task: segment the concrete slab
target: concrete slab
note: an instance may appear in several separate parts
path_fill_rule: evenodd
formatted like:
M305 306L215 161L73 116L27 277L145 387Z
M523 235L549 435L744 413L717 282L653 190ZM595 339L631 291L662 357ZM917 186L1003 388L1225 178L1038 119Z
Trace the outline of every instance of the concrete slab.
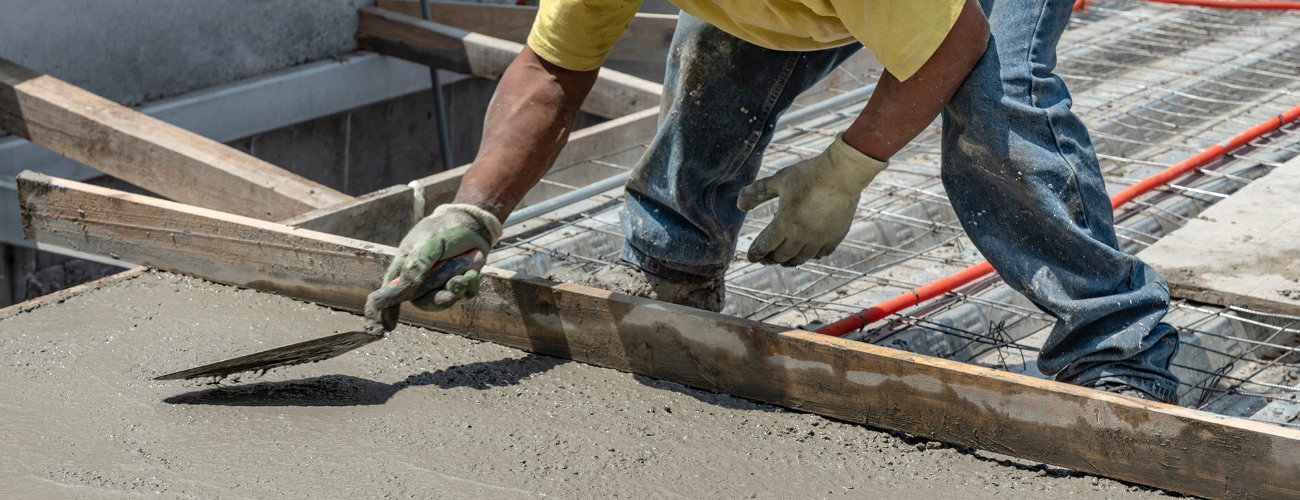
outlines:
M1227 199L1216 204L1138 255L1164 275L1174 296L1213 304L1242 306L1266 312L1300 315L1300 226L1294 222L1300 218L1300 159L1294 159L1245 187Z
M0 498L118 498L156 493L166 497L416 497L736 497L1045 498L1155 498L1164 493L997 455L967 451L640 377L410 327L400 327L391 338L330 361L274 371L262 377L214 384L150 382L152 375L359 326L360 317L288 299L164 273L147 273L37 306L0 312L0 439L7 449L0 457Z

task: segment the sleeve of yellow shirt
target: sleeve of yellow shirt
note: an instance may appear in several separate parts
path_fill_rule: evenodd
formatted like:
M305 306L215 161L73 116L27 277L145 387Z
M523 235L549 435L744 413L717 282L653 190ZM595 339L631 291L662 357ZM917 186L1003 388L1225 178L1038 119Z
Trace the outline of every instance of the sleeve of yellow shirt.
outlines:
M622 35L641 5L641 0L542 0L527 42L530 48L545 60L566 69L578 71L592 70L600 67L615 43Z
M895 77L902 81L911 77L927 62L948 34L965 4L965 0L831 0L841 21L849 32L874 54L883 66Z

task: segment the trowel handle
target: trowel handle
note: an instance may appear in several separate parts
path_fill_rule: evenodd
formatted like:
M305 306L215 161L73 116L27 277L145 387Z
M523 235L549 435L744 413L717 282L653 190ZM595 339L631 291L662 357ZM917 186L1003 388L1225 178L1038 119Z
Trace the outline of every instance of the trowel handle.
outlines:
M415 287L404 286L400 276L382 286L367 296L366 313L367 331L377 334L392 330L397 320L397 307L403 302L419 298L442 289L451 278L463 274L472 269L477 270L483 267L485 260L481 251L476 248L449 259L437 262L430 269L429 274Z

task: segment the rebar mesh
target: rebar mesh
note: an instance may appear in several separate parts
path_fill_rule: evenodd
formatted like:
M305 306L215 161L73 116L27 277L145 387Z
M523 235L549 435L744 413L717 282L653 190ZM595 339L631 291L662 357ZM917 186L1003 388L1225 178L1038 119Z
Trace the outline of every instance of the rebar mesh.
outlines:
M1216 10L1117 0L1095 1L1087 13L1076 14L1060 43L1058 72L1071 88L1075 110L1088 125L1111 194L1300 103L1300 16L1290 13ZM891 167L864 192L851 233L832 256L792 268L751 264L739 254L726 273L728 298L724 313L789 326L814 328L983 260L962 231L939 180L939 131L937 123L891 160ZM1238 307L1220 307L1175 300L1166 320L1180 329L1183 347L1175 362L1181 404L1291 426L1300 412L1300 357L1295 355L1300 318L1265 314ZM1035 355L1055 321L993 276L906 311L848 338L1038 376ZM1300 128L1292 124L1116 211L1116 224L1123 250L1136 253L1241 187L1300 154ZM617 262L623 236L619 221L621 190L614 190L513 229L494 256L494 265L541 275L558 266L592 273ZM780 130L766 151L762 176L820 152L857 116L861 103ZM570 189L562 172L597 167L609 175L628 170L646 145L632 145L615 155L559 170L544 183L550 188ZM737 247L743 251L775 212L771 205L750 212ZM839 77L837 86L820 85L814 92L826 95L875 81L878 69Z

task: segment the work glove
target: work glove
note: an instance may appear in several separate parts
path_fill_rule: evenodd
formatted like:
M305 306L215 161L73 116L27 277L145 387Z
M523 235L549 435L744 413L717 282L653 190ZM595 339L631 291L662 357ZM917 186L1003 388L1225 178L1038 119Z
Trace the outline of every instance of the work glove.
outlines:
M490 213L476 206L465 204L445 204L437 207L433 213L416 224L401 241L396 256L384 276L384 286L373 295L383 297L375 304L367 304L368 309L373 307L382 310L382 322L385 330L391 330L397 319L397 305L408 300L418 308L429 311L440 311L450 307L461 299L474 297L479 292L480 280L479 271L490 249L500 237L502 230L501 222ZM444 285L435 288L436 283L427 283L430 278L442 279L446 274L437 272L443 261L453 262L463 271L451 276ZM367 310L367 316L372 318L375 312Z
M740 210L748 211L773 198L780 198L778 210L773 220L754 240L746 254L749 261L788 266L799 265L813 258L820 258L830 254L848 233L862 191L888 164L866 155L845 143L841 134L822 154L791 165L766 178L760 179L741 190L737 203Z

